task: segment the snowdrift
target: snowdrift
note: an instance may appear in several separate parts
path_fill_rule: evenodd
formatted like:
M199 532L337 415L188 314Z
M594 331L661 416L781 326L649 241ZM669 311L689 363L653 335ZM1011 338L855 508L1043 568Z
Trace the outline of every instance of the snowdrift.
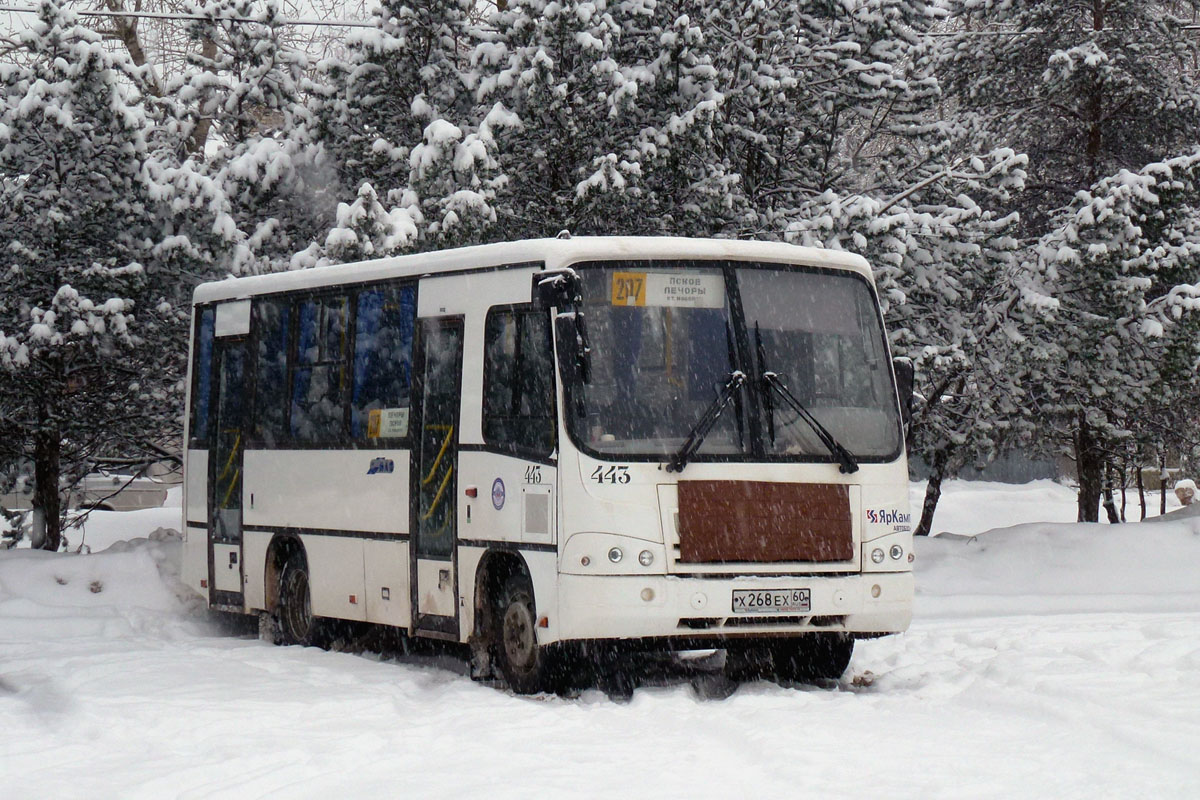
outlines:
M199 619L203 605L178 579L182 544L176 531L160 528L147 535L117 542L101 552L85 555L50 553L21 549L0 552L0 643L76 637L118 637L159 630L182 618Z
M1158 524L1132 523L1119 525L1031 523L990 531L974 536L946 534L917 542L917 597L915 616L964 616L1119 611L1200 611L1200 518L1192 517Z

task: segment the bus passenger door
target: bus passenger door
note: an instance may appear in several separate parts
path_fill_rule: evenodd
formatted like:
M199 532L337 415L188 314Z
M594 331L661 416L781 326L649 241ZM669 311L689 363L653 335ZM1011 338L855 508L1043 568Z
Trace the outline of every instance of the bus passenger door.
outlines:
M209 554L210 602L214 605L243 607L242 540L242 468L245 426L245 402L247 395L245 380L245 339L217 339L214 355L215 374L213 405L212 446L209 459Z
M456 579L458 431L460 412L464 322L462 317L419 320L414 367L417 378L414 395L417 404L411 482L412 578L415 632L439 638L457 639L459 622Z

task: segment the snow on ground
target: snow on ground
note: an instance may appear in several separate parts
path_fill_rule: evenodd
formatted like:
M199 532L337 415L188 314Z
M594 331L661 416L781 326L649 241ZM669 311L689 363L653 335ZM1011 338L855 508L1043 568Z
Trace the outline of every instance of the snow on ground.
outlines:
M269 646L211 620L177 583L178 540L161 532L141 540L164 523L148 511L98 516L89 523L90 542L117 542L101 552L79 556L13 551L0 554L0 791L3 798L446 797L949 798L1196 798L1200 787L1200 519L1153 524L1072 526L1074 494L1045 481L1021 487L948 483L939 529L957 533L918 543L916 620L908 634L859 643L850 671L836 686L787 688L761 683L744 686L726 700L704 699L683 678L654 680L621 705L592 689L576 699L522 698L468 680L460 663L428 656L381 657Z
M1077 520L1076 489L1050 480L1038 480L1023 484L1008 484L997 482L951 480L945 482L932 529L934 535L946 532L964 535L974 535L985 531L1027 523L1059 522L1073 523ZM915 519L919 517L926 489L926 482L913 482L910 488L910 505ZM1136 488L1126 491L1126 520L1133 521L1140 520L1140 505ZM1157 516L1160 506L1160 493L1146 491L1148 518ZM1181 506L1173 491L1167 491L1167 513L1179 510ZM1119 509L1121 497L1118 493L1116 501ZM1100 516L1106 519L1103 509Z
M75 551L84 546L84 552L96 553L108 548L113 544L130 538L130 532L149 532L159 528L179 530L182 524L181 508L177 505L121 512L95 511L91 512L80 528L66 531L70 551Z

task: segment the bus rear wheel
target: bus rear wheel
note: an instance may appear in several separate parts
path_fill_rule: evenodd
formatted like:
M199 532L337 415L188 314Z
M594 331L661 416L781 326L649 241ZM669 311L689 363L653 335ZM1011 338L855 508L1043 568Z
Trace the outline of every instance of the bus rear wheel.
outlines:
M494 639L497 659L502 673L513 691L519 694L532 694L551 689L550 679L554 672L557 652L553 646L540 645L537 641L537 622L531 582L525 574L514 574L506 581L497 598L494 617L496 628Z
M776 679L782 682L803 682L837 680L845 673L853 653L854 639L845 633L814 633L774 644L772 648L773 669Z
M280 572L278 591L277 624L279 644L317 645L319 625L311 610L311 597L309 576L305 559L301 553L291 553Z

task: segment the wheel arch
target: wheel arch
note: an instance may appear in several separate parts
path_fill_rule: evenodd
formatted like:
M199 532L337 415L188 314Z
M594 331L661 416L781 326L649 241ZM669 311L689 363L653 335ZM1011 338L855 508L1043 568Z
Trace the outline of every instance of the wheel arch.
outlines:
M522 574L526 576L534 593L534 607L537 608L537 596L531 571L523 556L515 550L497 548L488 550L480 560L475 572L473 602L473 614L474 618L471 631L471 638L486 637L492 628L493 601L499 594L510 577L516 574Z
M281 533L275 535L268 546L264 569L264 597L266 610L273 612L277 609L279 600L279 579L284 565L293 555L298 553L307 566L307 555L301 540L297 535L289 533Z

